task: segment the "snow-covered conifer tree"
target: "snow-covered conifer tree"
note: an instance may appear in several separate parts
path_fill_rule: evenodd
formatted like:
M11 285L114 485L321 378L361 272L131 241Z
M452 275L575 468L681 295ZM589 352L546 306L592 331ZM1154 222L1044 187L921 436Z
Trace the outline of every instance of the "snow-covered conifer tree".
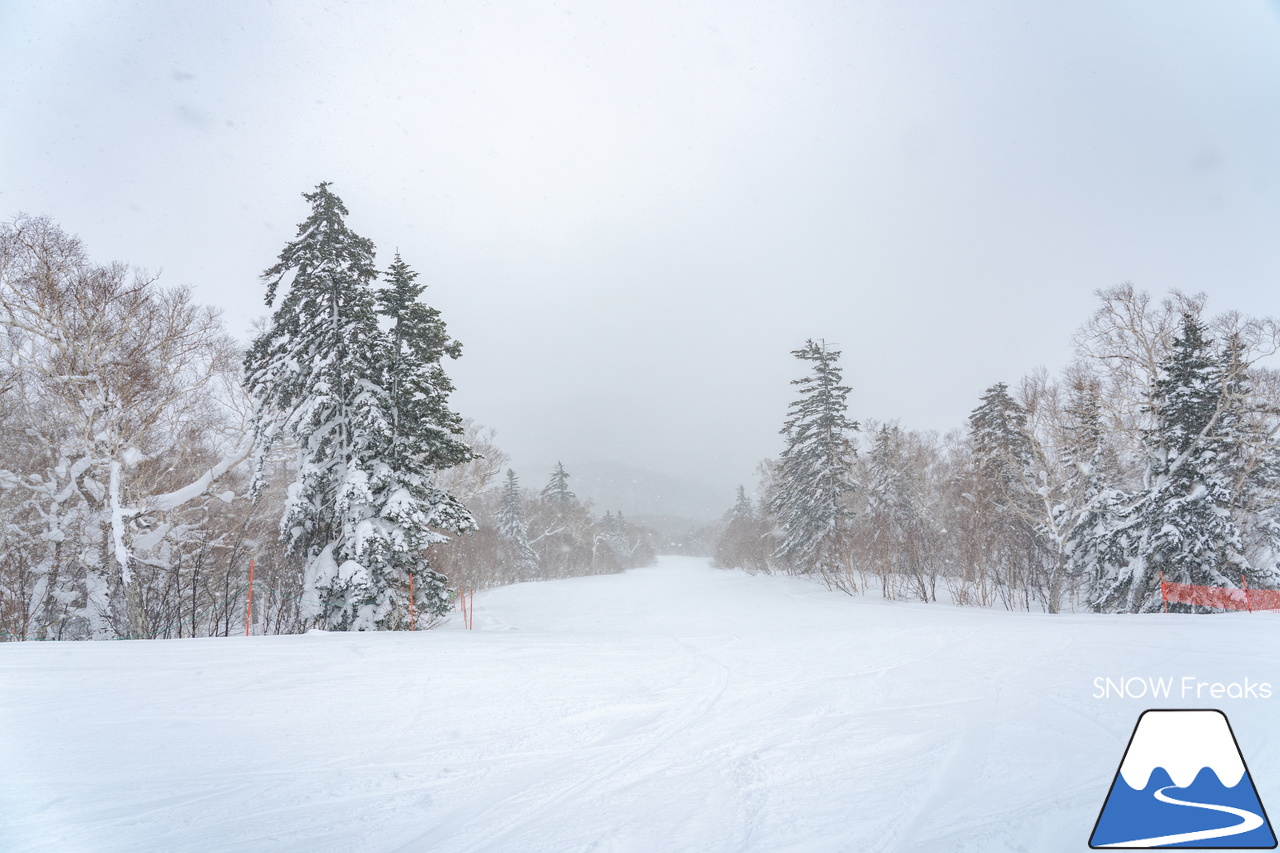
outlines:
M736 522L740 523L754 521L756 517L756 509L754 503L745 491L745 487L740 485L737 490L735 503L729 513L728 524L732 525Z
M1186 314L1169 356L1162 363L1152 398L1153 426L1144 433L1147 461L1144 487L1117 510L1109 524L1095 528L1082 544L1108 558L1094 596L1094 605L1101 610L1138 612L1159 610L1162 606L1159 583L1161 571L1166 581L1217 586L1239 586L1241 572L1251 572L1242 552L1241 534L1230 512L1235 500L1231 466L1238 445L1222 361L1214 353L1203 326L1193 314Z
M777 490L768 509L780 523L785 537L775 553L778 559L796 573L818 572L843 586L849 567L848 533L853 514L846 504L846 497L854 488L850 465L855 452L850 436L859 426L847 417L847 397L851 389L841 384L841 373L837 363L841 352L827 347L825 342L808 340L803 348L793 351L793 356L812 365L812 374L791 383L799 388L801 397L792 404L781 432L787 440L777 469Z
M1275 407L1266 403L1260 395L1252 372L1248 369L1246 348L1238 335L1231 335L1221 349L1219 360L1224 379L1218 445L1224 476L1232 483L1233 495L1232 516L1239 530L1249 583L1255 586L1275 586L1280 579L1280 446L1276 439Z
M616 515L607 510L605 516L596 524L593 538L592 573L606 573L619 571L630 566L631 546L628 539L626 522L620 510Z
M625 550L625 535L623 539L623 552L618 551L618 521L610 510L593 527L591 539L591 573L596 574L616 572L622 568L621 558Z
M1010 607L1018 597L1022 606L1030 606L1030 597L1039 577L1054 558L1054 547L1044 528L1051 518L1038 508L1040 481L1032 467L1035 454L1027 423L1027 410L1009 395L1008 387L1002 381L988 388L969 418L969 434L973 449L974 474L973 509L980 514L991 536L987 558L1000 595Z
M394 440L393 459L401 465L422 465L427 472L447 469L469 461L476 456L465 443L457 438L464 432L464 420L448 407L448 396L455 388L441 365L443 357L460 358L462 345L449 337L439 311L420 301L425 287L417 282L418 275L397 254L387 273L386 286L377 293L381 314L390 320L391 354L388 389L391 399Z
M902 437L900 428L893 424L884 424L876 431L867 458L862 493L866 503L866 511L861 520L864 528L867 551L880 576L882 593L886 598L893 596L895 576L906 576L911 549L909 541L918 527L919 521L901 453Z
M901 429L895 424L884 424L876 431L867 460L867 479L864 489L868 507L879 514L903 522L907 521L916 515L915 503L904 466L901 448L903 441Z
M512 581L523 581L532 579L538 576L538 557L528 540L528 527L517 475L509 468L496 514L497 526L501 541L499 558Z
M444 536L433 528L462 531L475 525L464 506L429 483L432 469L467 460L468 450L451 438L460 428L457 418L442 407L449 387L438 367L441 354L457 354L437 316L414 307L418 289L407 266L396 264L383 304L393 325L390 336L380 328L373 243L348 229L344 203L323 183L305 197L313 210L264 276L268 305L274 305L279 288L285 288L267 329L254 342L245 359L246 384L256 403L258 444L262 453L281 430L300 447L297 478L289 490L280 532L293 551L304 555L307 616L317 625L339 630L389 628L405 625L409 575L418 578L427 614L444 609L443 578L428 571L421 550Z
M969 426L976 460L982 473L1010 500L1021 499L1022 475L1031 458L1030 440L1027 433L1027 412L1012 398L1005 383L999 382L987 389L982 396L980 405L969 416Z
M539 556L539 563L546 577L565 577L579 574L589 566L592 556L591 517L569 487L569 474L561 463L557 463L548 484L542 489L536 515L536 535L530 539Z
M557 506L569 506L577 500L576 496L568 487L569 475L561 462L557 462L547 486L543 488L541 495L550 503Z
M739 568L749 571L760 571L766 568L767 553L763 550L765 531L756 505L746 493L744 486L739 486L734 506L726 513L724 529L715 545L713 565L724 568Z
M1062 456L1068 473L1066 488L1067 500L1061 505L1060 514L1068 530L1065 548L1068 555L1068 572L1089 590L1098 589L1103 582L1107 566L1116 564L1118 557L1109 551L1114 544L1105 533L1112 528L1125 497L1110 480L1116 474L1103 423L1097 381L1092 376L1076 375L1073 380L1065 416Z
M378 531L390 546L386 568L392 571L382 584L387 591L378 627L390 627L390 614L404 615L395 602L408 575L414 576L415 614L430 616L448 610L446 578L431 569L423 553L427 545L447 540L441 532L460 533L474 530L477 522L458 498L435 484L435 473L470 461L476 455L458 436L463 433L463 420L448 407L448 396L454 388L441 363L445 356L456 359L461 355L461 343L450 339L439 311L419 301L425 288L397 252L386 276L386 286L377 293L381 315L390 321L391 356L387 368L386 388L390 405L391 441L384 460L387 466L377 494Z
M1102 418L1099 384L1096 378L1086 374L1077 374L1071 378L1068 401L1064 413L1062 451L1063 461L1069 470L1070 491L1082 490L1088 492L1090 483L1095 483L1115 466L1113 454L1108 446L1106 431Z
M620 509L615 516L611 534L611 538L615 552L624 568L634 567L633 559L636 548L631 536L631 528Z

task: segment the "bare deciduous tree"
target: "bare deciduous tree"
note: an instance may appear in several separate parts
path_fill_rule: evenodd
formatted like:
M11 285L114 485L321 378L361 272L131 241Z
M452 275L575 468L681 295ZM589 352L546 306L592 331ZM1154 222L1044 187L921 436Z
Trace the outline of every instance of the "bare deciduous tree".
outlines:
M0 227L0 361L4 395L18 415L4 424L5 467L0 473L11 508L5 547L19 552L33 577L25 632L43 636L139 636L153 629L148 616L170 579L167 574L195 538L199 519L216 493L230 500L220 483L248 453L238 399L238 356L215 310L194 304L188 290L159 288L154 278L120 264L98 265L90 262L81 244L45 218L18 217Z

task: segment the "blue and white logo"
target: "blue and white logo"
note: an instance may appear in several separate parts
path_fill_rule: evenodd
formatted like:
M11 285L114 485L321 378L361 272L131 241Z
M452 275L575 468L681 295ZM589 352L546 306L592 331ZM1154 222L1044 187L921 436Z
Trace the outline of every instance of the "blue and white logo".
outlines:
M1225 714L1217 710L1149 710L1141 714L1090 839L1090 848L1128 848L1273 849L1278 844Z

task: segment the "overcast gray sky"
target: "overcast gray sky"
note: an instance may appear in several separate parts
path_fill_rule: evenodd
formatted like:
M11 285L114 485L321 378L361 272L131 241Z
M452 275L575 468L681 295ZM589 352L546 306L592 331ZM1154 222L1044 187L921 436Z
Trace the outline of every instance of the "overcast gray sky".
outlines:
M201 301L220 305L239 337L264 310L259 279L307 211L299 194L328 179L351 208L350 226L376 242L384 265L397 248L430 285L427 294L466 349L452 366L458 410L494 427L529 485L542 482L546 463L609 460L697 480L729 491L781 445L778 432L798 369L788 352L815 336L842 347L852 413L934 430L960 426L985 386L1068 361L1070 334L1094 308L1093 290L1131 279L1141 289L1208 291L1211 309L1280 315L1280 14L1267 2L874 3L868 2L262 2L0 2L0 214L47 214L84 239L93 256L163 270L163 283L193 285Z

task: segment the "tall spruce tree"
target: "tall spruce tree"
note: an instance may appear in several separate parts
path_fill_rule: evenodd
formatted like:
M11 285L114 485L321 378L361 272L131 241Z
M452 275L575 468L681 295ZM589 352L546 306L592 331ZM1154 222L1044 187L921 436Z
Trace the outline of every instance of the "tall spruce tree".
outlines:
M722 568L738 568L753 572L767 569L767 553L763 544L766 533L755 504L747 494L743 486L739 486L734 506L725 515L724 528L715 545L713 564Z
M538 557L528 540L528 526L518 479L514 471L509 468L496 515L497 528L500 537L499 558L511 579L518 582L532 579L538 576Z
M856 452L850 437L859 425L847 417L847 399L850 389L841 384L841 373L837 363L841 353L827 347L824 341L808 340L803 348L791 352L795 357L811 365L811 374L791 382L800 389L800 397L789 408L781 433L787 442L779 461L776 490L768 510L780 521L784 536L775 556L795 573L819 572L828 577L843 577L849 562L849 535L853 514L846 504L846 496L855 488L850 465Z
M1074 375L1071 380L1063 427L1062 462L1070 470L1070 492L1086 494L1117 467L1115 456L1108 443L1106 429L1103 422L1100 390L1097 379L1089 375Z
M607 535L614 553L623 567L627 567L630 560L632 549L629 534L629 526L621 510L619 510L612 520L606 527Z
M557 462L547 486L543 488L541 495L552 505L566 508L572 506L577 500L576 495L570 490L568 485L569 475L561 462Z
M1031 459L1031 445L1027 430L1027 412L1010 396L1006 383L1000 382L988 388L982 396L980 405L969 415L969 427L979 471L1010 501L1022 499L1022 476Z
M907 524L917 516L916 501L912 493L902 449L903 437L900 427L895 424L884 424L876 431L867 461L865 492L868 509L897 524Z
M551 577L565 577L580 573L591 562L593 550L589 541L591 522L589 514L569 487L570 476L562 464L557 462L549 482L541 491L537 517L538 522L537 533L532 542L539 557L539 563L545 575Z
M417 283L418 275L401 258L398 251L385 276L386 286L377 293L380 311L390 322L391 353L388 389L392 403L395 461L410 460L430 471L449 468L476 459L476 454L458 438L463 432L463 419L448 407L448 396L455 388L443 369L442 359L446 356L454 360L461 356L461 344L449 337L439 311L420 301L426 286Z
M907 576L912 573L911 564L921 526L902 451L903 438L900 428L894 424L884 424L876 431L866 461L862 492L865 503L865 513L860 520L865 532L863 538L873 563L879 568L882 592L885 597L893 596L893 575Z
M1219 363L1224 376L1218 445L1219 459L1233 490L1232 516L1240 532L1248 582L1255 587L1274 587L1280 579L1280 482L1280 446L1275 439L1274 408L1265 404L1258 393L1253 376L1246 367L1245 347L1238 335L1232 335L1219 352Z
M1240 532L1230 513L1235 500L1231 468L1239 440L1228 412L1227 376L1199 319L1188 313L1154 384L1151 411L1153 424L1143 436L1147 459L1143 490L1133 494L1106 528L1098 530L1095 549L1111 559L1094 594L1094 606L1100 610L1140 612L1161 610L1160 577L1170 582L1239 587L1241 574L1249 569L1243 555Z
M614 516L610 510L592 526L591 573L598 574L615 572L623 569L622 560L626 551L626 539L621 519Z
M984 516L984 522L993 534L987 559L1007 606L1016 601L1027 608L1038 581L1054 558L1052 544L1047 538L1036 507L1038 485L1032 471L1033 449L1027 425L1027 412L1009 393L1002 381L984 391L980 404L969 416L969 432L973 448L976 479L973 508Z
M462 418L448 407L448 396L454 388L441 363L445 356L455 359L461 356L461 344L450 338L438 310L420 302L425 287L417 282L418 275L396 254L385 276L386 286L377 293L380 312L389 322L390 357L386 365L386 386L392 437L383 458L379 488L375 496L379 522L372 528L386 544L376 552L388 554L377 571L387 573L376 585L384 591L375 623L378 627L391 627L399 592L411 575L415 605L411 612L429 617L448 610L447 578L431 569L425 555L426 546L448 540L445 533L463 533L476 529L474 517L457 497L434 485L435 472L476 459L476 454L458 438L463 432Z
M403 268L386 304L396 305L391 336L380 329L373 243L347 228L343 202L323 183L305 197L312 211L263 277L270 307L285 288L268 327L253 343L245 359L246 385L254 400L259 459L281 433L299 446L296 479L290 487L281 526L282 539L304 559L304 613L314 625L339 630L391 628L407 624L409 576L417 578L423 613L440 612L445 606L443 578L430 571L420 553L426 544L444 537L433 528L461 530L475 526L465 506L430 485L430 470L467 458L467 450L451 438L457 423L440 415L441 397L429 353L432 340L445 353L450 347L439 323L415 330L415 313L407 303L396 302L412 279Z
M1068 532L1065 547L1068 557L1068 573L1083 585L1091 602L1096 600L1096 593L1105 584L1109 571L1124 560L1118 541L1107 533L1114 528L1128 496L1115 485L1118 465L1102 419L1100 392L1096 379L1090 376L1075 376L1071 385L1064 432L1063 461L1069 473L1066 491L1068 498L1059 509Z

